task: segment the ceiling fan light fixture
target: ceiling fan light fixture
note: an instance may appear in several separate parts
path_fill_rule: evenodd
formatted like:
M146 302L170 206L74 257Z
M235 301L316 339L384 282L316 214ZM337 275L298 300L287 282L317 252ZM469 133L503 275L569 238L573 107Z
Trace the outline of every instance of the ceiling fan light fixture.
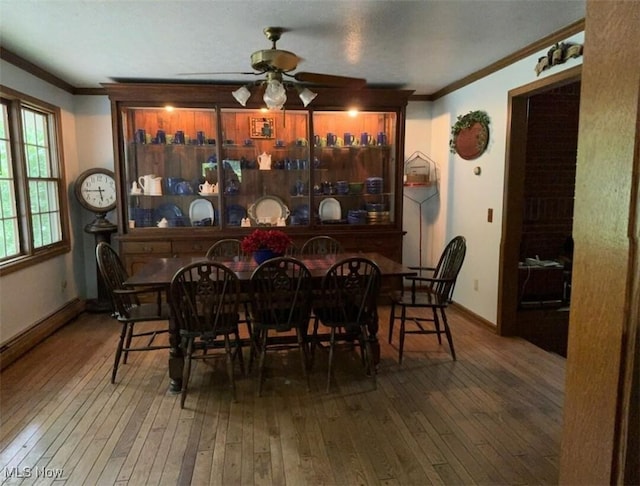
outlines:
M248 86L243 86L232 92L232 94L235 100L243 106L246 106L246 104L251 95L251 91L246 87Z
M271 79L266 83L266 87L263 99L269 110L281 110L283 107L287 99L285 87L283 85L279 80L275 79Z
M307 88L303 88L298 86L296 86L297 92L298 90L298 95L300 99L303 103L304 107L306 107L317 97L317 93L312 92L312 91Z

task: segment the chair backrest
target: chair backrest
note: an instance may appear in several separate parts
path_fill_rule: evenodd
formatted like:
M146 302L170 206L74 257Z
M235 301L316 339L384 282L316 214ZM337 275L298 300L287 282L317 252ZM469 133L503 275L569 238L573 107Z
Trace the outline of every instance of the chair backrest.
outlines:
M300 260L290 257L278 257L266 261L253 271L251 278L251 318L254 325L268 327L283 331L293 329L297 327L307 328L311 310L312 284L311 275L307 267Z
M317 236L308 239L303 245L300 253L303 255L330 255L340 253L344 251L342 245L334 238L327 236Z
M350 257L337 262L329 268L322 281L320 306L323 322L328 325L341 325L348 328L369 323L377 319L377 303L380 291L381 279L381 271L373 261L364 257Z
M115 293L118 290L123 290L127 288L124 283L129 276L122 262L114 248L104 241L98 243L96 247L96 257L97 265L105 287L109 294L113 308L117 315L126 318L130 316L130 311L132 307L139 305L139 301L135 295Z
M466 239L462 236L457 236L448 243L440 257L433 276L439 280L434 283L432 290L436 293L444 297L449 301L451 301L457 278L466 254Z
M193 263L185 266L176 272L171 282L169 295L172 312L180 332L195 332L213 336L234 330L239 320L239 280L233 271L221 263L212 261Z
M245 254L242 249L241 240L237 239L222 239L213 244L208 250L206 254L206 259L217 261L239 261L245 259Z

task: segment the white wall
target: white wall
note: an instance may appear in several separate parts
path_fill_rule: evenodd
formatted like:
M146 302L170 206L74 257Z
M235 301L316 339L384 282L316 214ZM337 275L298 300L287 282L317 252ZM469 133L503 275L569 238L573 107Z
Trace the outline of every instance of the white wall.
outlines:
M495 325L497 319L497 308L499 257L502 225L503 194L506 156L506 139L508 111L508 91L582 63L582 57L568 61L545 71L537 78L534 69L539 57L545 56L548 48L433 102L431 126L432 154L435 159L442 162L441 195L442 209L438 215L434 230L443 237L437 244L440 252L447 241L457 235L464 235L467 240L467 255L455 291L454 300ZM451 127L455 123L457 115L463 115L473 110L485 110L491 118L488 150L476 160L468 161L450 153L448 145ZM567 41L582 43L584 38L583 33L570 37ZM487 222L487 210L493 208L493 223ZM472 169L478 165L481 169L481 175L475 176ZM478 281L478 290L474 290L474 280Z
M99 167L114 170L114 161L110 103L107 96L76 96L75 105L76 122L77 126L78 156L81 163L81 172L88 169ZM80 206L74 199L77 209L78 228L83 232L77 239L82 242L82 256L84 276L86 283L86 288L82 295L88 297L97 297L97 273L95 261L95 240L93 236L84 232L82 228L93 221L94 215ZM113 223L117 223L115 210L107 215L107 219ZM72 178L67 181L73 182Z
M414 266L421 265L425 266L433 264L438 255L434 257L433 246L434 237L433 224L440 209L438 187L435 187L405 187L403 203L403 228L406 233L403 240L403 264ZM417 155L421 157L426 156L438 164L431 154L432 141L431 136L431 102L409 102L406 114L404 162L407 162Z

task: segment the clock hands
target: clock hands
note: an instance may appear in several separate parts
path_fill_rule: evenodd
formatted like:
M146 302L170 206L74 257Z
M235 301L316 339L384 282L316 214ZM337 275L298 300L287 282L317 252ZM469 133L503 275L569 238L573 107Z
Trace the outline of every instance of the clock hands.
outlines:
M97 189L85 189L84 192L99 192L101 201L102 200L104 200L103 195L103 191L104 191L99 185Z

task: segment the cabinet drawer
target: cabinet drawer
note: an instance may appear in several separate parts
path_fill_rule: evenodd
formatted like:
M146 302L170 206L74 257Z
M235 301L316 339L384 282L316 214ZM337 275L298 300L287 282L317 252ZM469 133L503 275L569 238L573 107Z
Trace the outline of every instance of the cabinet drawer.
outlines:
M216 240L199 240L195 241L174 241L172 244L172 248L173 254L176 254L180 256L186 254L193 254L200 255L204 256L209 248L214 244Z
M168 242L123 242L121 245L121 250L123 254L171 254L171 242L167 241Z

